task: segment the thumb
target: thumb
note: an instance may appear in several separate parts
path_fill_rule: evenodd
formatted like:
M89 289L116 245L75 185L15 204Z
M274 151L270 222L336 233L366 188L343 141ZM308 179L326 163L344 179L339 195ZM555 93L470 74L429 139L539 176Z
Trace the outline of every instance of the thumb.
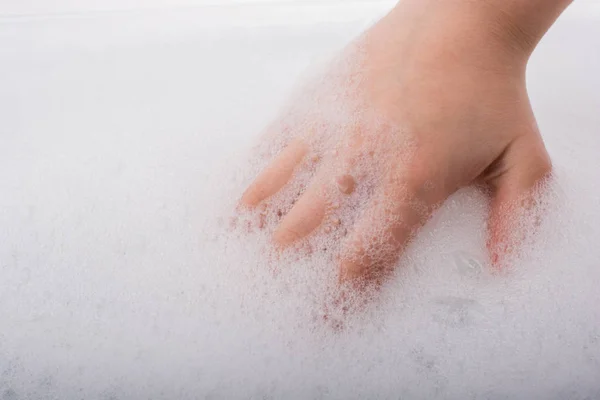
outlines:
M492 195L488 225L488 240L487 244L492 263L497 268L503 268L509 255L514 254L533 233L535 229L535 218L531 218L531 211L535 212L534 206L539 195L541 185L550 174L552 167L551 162L539 133L516 138L505 150L495 164L495 170L487 181L492 191Z

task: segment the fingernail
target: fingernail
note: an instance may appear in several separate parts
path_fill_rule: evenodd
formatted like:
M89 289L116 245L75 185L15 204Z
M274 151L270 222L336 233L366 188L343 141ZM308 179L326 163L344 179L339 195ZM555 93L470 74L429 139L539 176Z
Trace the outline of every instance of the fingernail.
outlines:
M351 194L354 191L356 183L354 179L351 175L342 175L337 177L336 179L336 183L338 187L339 190L343 193L347 195Z

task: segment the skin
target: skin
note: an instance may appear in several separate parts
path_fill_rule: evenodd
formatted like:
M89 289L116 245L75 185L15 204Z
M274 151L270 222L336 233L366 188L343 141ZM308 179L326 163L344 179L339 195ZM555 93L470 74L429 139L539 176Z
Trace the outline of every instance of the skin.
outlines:
M414 139L414 153L408 166L396 168L397 153L383 150L375 156L386 167L375 191L387 201L369 204L344 241L339 265L341 282L355 282L376 279L395 264L415 232L448 197L462 187L476 185L486 187L490 196L489 235L488 246L493 264L499 264L508 249L510 222L519 209L534 201L534 188L551 173L551 162L538 129L526 89L525 74L528 60L538 42L571 1L567 0L404 0L367 32L364 38L365 51L363 92L368 104L387 119L409 129ZM302 195L273 232L273 240L278 247L285 248L318 231L330 212L328 202L317 184L312 184ZM249 208L259 207L287 184L308 151L305 143L293 140L256 179L242 196L240 204ZM366 144L394 134L384 130L357 129L347 132L353 143L340 157L351 160ZM360 184L353 176L328 176L338 184L340 202ZM368 243L377 243L380 249L376 253L365 250ZM370 229L373 225L383 227L383 231Z

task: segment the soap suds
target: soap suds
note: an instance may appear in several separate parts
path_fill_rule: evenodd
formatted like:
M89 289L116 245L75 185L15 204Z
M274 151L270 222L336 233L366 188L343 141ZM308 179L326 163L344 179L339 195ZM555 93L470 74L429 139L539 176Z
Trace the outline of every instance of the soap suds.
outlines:
M544 46L532 64L530 87L540 125L555 165L555 175L542 203L545 212L534 240L500 273L490 268L485 249L487 206L486 194L470 187L455 194L435 213L408 248L390 278L359 312L345 314L326 305L336 301L335 246L273 255L269 229L233 230L229 220L244 189L285 143L267 142L264 158L251 153L254 164L246 162L246 152L312 58L332 55L359 28L343 26L225 32L162 45L28 54L11 52L1 45L0 109L18 111L2 114L0 156L0 399L59 399L332 398L336 399L595 398L600 397L600 305L598 249L600 226L597 156L599 148L593 103L598 95L588 86L600 67L593 35L586 36L587 49ZM571 80L565 92L579 109L577 116L562 111L565 99L549 97L552 79L536 80L553 60L585 58L587 63L555 71L554 81ZM334 215L342 226L350 226L369 192L368 169L351 196L345 197ZM336 111L326 132L335 136L337 127L351 127L358 121ZM302 191L316 171L307 167L294 190ZM343 324L343 330L322 321L326 313ZM577 39L579 24L562 30ZM332 177L348 171L342 164Z

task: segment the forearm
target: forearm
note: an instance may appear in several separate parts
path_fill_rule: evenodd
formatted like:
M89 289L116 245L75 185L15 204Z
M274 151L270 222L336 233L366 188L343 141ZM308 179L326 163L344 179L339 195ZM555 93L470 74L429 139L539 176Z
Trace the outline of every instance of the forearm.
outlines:
M479 32L483 36L490 32L509 45L525 52L528 57L543 36L561 14L573 0L401 0L395 9L403 13L405 9L417 14L437 14L440 21L448 22L449 19L454 19L456 24L464 24L465 29L470 29L474 32Z
M508 73L523 77L529 57L540 40L572 0L401 0L391 12L367 33L368 48L379 57L384 58L378 64L396 68L401 59L405 67L410 67L409 59L421 68L427 64L432 68L450 68L454 66L461 68L467 64L472 67L497 73Z
M480 0L481 4L489 9L490 15L496 14L499 21L500 28L504 27L507 36L507 40L515 40L520 41L523 48L531 53L543 36L567 7L574 0ZM470 0L471 3L478 0Z

